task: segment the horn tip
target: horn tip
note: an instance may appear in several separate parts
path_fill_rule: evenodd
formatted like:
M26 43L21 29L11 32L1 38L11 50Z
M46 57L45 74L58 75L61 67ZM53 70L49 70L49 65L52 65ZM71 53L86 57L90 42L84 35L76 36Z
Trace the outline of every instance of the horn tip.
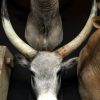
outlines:
M1 15L2 21L5 17L5 19L9 20L8 12L7 9L6 0L2 0L2 4L1 11Z

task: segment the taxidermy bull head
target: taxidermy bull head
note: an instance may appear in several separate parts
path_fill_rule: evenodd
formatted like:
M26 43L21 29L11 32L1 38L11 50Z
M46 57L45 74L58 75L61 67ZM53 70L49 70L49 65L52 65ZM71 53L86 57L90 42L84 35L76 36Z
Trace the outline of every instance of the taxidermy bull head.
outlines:
M80 46L85 39L86 39L90 32L93 26L91 20L95 15L97 11L96 2L95 0L94 0L91 12L88 20L85 26L78 36L70 42L64 46L52 52L46 51L47 49L51 50L54 48L61 42L62 38L62 25L60 16L59 11L59 6L58 0L31 0L31 11L29 15L27 24L26 29L25 35L27 42L32 46L27 45L24 41L19 38L12 27L8 14L6 6L5 0L3 0L2 7L2 22L5 33L11 42L11 43L23 54L15 57L17 58L16 63L20 65L21 66L26 68L32 72L31 77L31 81L32 89L35 90L37 96L37 100L57 100L57 93L59 89L60 85L61 73L65 70L69 69L69 68L74 66L77 62L77 57L75 58L69 59L68 61L64 62L62 62L63 58L67 56ZM43 49L45 49L45 51L40 51Z

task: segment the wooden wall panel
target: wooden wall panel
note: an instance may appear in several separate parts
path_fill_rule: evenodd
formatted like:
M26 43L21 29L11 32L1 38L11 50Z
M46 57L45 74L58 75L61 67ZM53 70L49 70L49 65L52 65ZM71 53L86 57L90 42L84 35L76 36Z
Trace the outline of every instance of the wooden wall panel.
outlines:
M7 65L7 63L10 63L10 60L13 58L11 54L7 48L8 47L2 46L0 46L0 100L7 100L7 96L9 85L10 73L10 69Z

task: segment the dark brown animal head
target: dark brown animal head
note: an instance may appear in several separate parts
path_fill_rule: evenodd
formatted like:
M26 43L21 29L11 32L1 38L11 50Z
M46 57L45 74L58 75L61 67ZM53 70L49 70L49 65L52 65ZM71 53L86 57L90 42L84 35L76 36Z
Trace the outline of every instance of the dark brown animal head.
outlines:
M100 17L98 16L97 16L93 18L93 23L96 28L99 28L99 29L96 30L89 39L87 44L85 46L81 51L79 57L79 62L77 70L78 71L79 85L79 89L82 100L99 100L100 98L99 91L98 91L100 88L100 74L99 76L100 72L100 26L99 20L100 22Z

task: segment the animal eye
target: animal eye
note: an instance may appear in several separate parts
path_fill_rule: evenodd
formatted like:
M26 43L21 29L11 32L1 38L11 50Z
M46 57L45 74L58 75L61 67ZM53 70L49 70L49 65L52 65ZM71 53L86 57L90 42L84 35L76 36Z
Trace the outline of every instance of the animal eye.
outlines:
M31 71L31 75L34 76L35 76L35 72Z
M57 76L60 76L61 75L61 71L58 71L57 74Z
M61 76L59 74L58 78L58 82L62 81L61 80Z
M29 68L29 65L23 64L24 69L25 68Z
M58 71L57 75L58 81L59 83L61 80L61 71Z
M34 76L32 74L31 79L31 85L33 89L35 86Z

